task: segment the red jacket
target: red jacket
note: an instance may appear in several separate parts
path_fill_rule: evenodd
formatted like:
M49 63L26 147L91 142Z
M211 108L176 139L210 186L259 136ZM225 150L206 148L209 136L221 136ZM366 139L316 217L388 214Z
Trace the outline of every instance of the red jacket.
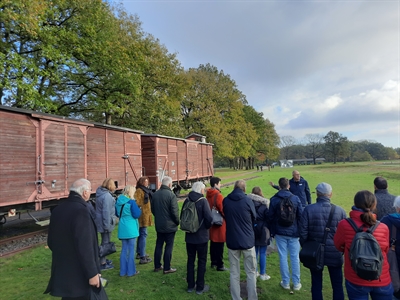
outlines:
M216 200L216 206L219 212L224 216L223 209L223 205L222 203L224 198L220 191L219 190L214 188L209 188L206 193L206 197L210 206L211 210L214 205L214 201L215 195L217 195ZM214 225L210 228L209 233L210 231L210 240L214 242L226 242L226 223L224 218L224 223L220 226Z
M344 267L344 271L345 279L356 285L373 287L386 286L391 283L391 279L389 271L389 265L387 259L387 254L389 250L389 230L387 226L382 223L377 227L373 233L381 248L384 259L381 275L379 279L370 281L362 279L357 275L351 266L351 262L349 256L349 251L355 232L351 225L344 218L338 225L336 233L334 237L334 243L337 249L342 252L344 251L345 258ZM350 216L355 222L358 228L363 224L360 217L362 213L361 211L353 210L350 212Z

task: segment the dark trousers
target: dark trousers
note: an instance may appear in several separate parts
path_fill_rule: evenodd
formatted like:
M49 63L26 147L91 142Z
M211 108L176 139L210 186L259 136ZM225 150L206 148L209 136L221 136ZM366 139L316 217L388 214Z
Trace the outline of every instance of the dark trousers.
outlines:
M194 288L196 283L196 291L202 291L204 288L204 278L206 270L207 252L208 242L200 244L192 244L186 243L187 254L188 258L187 263L187 278L188 288ZM194 272L195 268L196 252L198 257L197 272L197 278L195 283L195 279Z
M161 257L164 243L165 243L165 247L163 259L164 267L164 271L170 270L171 266L170 265L172 257L172 253L175 235L176 232L168 233L161 233L157 232L157 237L155 249L154 254L154 267L156 268L160 268L161 266Z
M224 242L216 242L210 241L210 252L211 264L212 266L216 266L218 268L222 268L224 267L223 258L224 246Z
M62 297L61 300L88 300L92 299L90 297L90 295L86 296L78 297Z
M342 267L333 267L327 266L330 277L331 284L333 292L332 298L327 296L326 298L337 300L344 300L343 281ZM312 300L323 300L322 292L323 282L323 271L310 270L311 274L312 285L311 289L312 295Z

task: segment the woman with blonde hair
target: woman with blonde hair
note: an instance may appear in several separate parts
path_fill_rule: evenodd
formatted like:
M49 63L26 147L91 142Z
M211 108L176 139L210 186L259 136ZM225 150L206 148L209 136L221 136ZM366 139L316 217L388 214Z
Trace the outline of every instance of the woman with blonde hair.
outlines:
M133 276L139 273L136 269L134 258L135 258L135 245L136 239L139 235L139 224L138 219L141 215L141 211L134 199L134 195L136 190L134 186L127 185L124 189L122 194L118 198L115 207L116 214L120 218L118 229L118 237L122 242L122 248L120 256L120 276Z
M115 202L114 198L111 193L113 193L116 189L115 181L111 178L107 178L103 181L102 185L97 188L96 193L96 222L97 230L101 235L101 246L110 243L111 234L114 229L116 224L115 207ZM100 257L101 270L106 270L114 268L111 261L105 257Z
M369 299L369 294L373 300L392 300L393 291L387 258L387 254L389 250L389 232L388 227L381 222L372 233L380 246L383 257L382 271L378 279L374 280L367 280L359 277L353 268L350 258L350 250L353 239L356 233L350 222L353 221L358 228L363 228L364 231L373 226L377 223L376 215L372 213L376 207L376 198L371 192L364 190L356 193L354 200L354 205L350 214L350 220L346 219L342 220L338 225L337 230L334 236L334 243L337 250L344 253L345 260L344 265L344 270L345 284L349 300Z

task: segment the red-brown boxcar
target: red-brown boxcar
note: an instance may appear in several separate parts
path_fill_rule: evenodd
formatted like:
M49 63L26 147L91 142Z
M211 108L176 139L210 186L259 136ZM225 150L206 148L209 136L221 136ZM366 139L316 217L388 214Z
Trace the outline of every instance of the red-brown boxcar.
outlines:
M136 181L142 174L141 145L141 131L95 123L7 107L0 105L0 218L12 209L20 210L24 209L37 210L53 205L54 200L65 198L68 194L70 185L79 178L86 178L91 181L93 190L99 186L105 178L111 177L118 182L119 189L128 184L136 185Z
M165 136L154 134L142 134L142 162L144 175L149 176L151 189L159 189L163 176L170 176L172 179L175 193L178 194L182 188L186 189L191 187L192 183L198 181L204 181L209 179L213 174L213 161L212 144L205 142L205 137L195 134L190 135L184 139Z

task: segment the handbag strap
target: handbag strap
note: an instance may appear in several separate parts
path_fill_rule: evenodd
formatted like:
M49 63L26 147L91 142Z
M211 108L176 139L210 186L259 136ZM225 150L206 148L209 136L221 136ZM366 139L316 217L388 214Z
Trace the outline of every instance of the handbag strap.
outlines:
M395 250L395 246L397 233L397 228L393 225L395 224L392 224L391 239L391 244L392 250Z
M330 227L332 220L334 211L336 206L333 204L331 204L331 208L330 213L326 226L324 234L323 241L322 243L325 244L327 237L327 236L330 231Z
M122 211L126 203L124 203L121 207L120 211L120 215L119 218L123 217L122 216Z

